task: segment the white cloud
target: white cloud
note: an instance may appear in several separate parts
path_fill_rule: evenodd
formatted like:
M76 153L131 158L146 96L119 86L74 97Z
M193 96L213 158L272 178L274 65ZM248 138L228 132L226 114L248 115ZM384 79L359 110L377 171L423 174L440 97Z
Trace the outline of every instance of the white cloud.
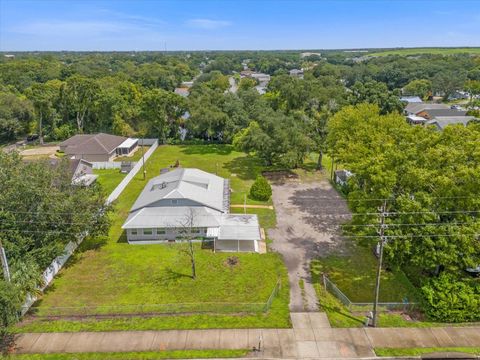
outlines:
M215 20L209 19L200 18L196 19L191 19L186 21L186 25L192 27L204 29L216 29L226 27L231 25L233 24L229 21L221 20Z

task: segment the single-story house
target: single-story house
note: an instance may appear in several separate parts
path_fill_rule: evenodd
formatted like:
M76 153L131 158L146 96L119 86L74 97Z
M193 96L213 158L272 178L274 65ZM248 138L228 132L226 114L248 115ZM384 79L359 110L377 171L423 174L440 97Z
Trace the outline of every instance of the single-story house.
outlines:
M411 102L406 105L405 110L405 114L408 115L416 115L421 116L421 113L425 111L425 110L438 109L450 109L449 105L442 104L422 103L424 102L417 103Z
M296 78L303 79L304 77L304 73L303 69L292 69L289 71L289 75L293 77L298 77Z
M59 144L60 150L73 159L83 159L92 162L104 162L111 161L118 156L129 156L138 148L138 139L130 138L102 133L97 134L79 134L72 137Z
M189 88L185 87L177 87L179 88L175 88L174 92L176 92L174 93L183 97L188 97L190 93Z
M353 176L353 175L354 174L347 170L336 170L334 173L334 182L339 185L342 186L346 186L348 182L348 179Z
M400 96L400 101L408 103L421 103L423 102L421 98L417 96L402 96L401 98Z
M178 168L169 172L165 172L149 181L132 207L129 215L122 228L126 230L127 241L131 244L149 244L175 242L180 242L188 240L212 242L214 251L235 251L258 252L260 248L261 236L257 215L229 214L230 192L229 180L217 176L198 169L188 168Z
M449 109L426 109L416 114L418 116L423 117L428 120L431 120L438 117L462 117L466 115L466 111L464 110L460 110L448 108Z
M440 117L435 117L435 118L426 122L426 125L429 125L436 126L437 130L442 131L446 126L450 125L454 125L461 124L465 126L471 121L475 120L477 119L473 116L438 116Z
M93 164L85 160L81 159L68 159L69 163L69 170L71 174L72 178L72 185L89 186L97 180L98 176L99 175L93 174ZM56 167L60 165L61 160L57 159L50 159L49 161L51 166Z

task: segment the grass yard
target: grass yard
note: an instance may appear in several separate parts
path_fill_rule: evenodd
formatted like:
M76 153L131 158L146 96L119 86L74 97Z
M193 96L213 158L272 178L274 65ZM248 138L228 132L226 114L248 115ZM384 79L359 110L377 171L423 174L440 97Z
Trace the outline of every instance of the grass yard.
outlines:
M348 256L341 256L333 255L312 261L311 266L312 275L321 306L326 312L333 327L363 327L364 315L353 314L333 295L323 289L321 273L326 273L329 278L352 302L367 303L373 302L377 260L368 248L352 243ZM416 299L416 292L413 286L402 272L396 272L382 271L380 293L379 298L381 302L401 302L405 298L412 302ZM428 326L432 323L407 321L400 314L392 313L380 314L379 321L380 326Z
M197 280L192 280L189 259L182 251L179 244L165 245L129 245L125 241L121 227L133 203L146 184L139 173L131 182L116 202L108 239L87 239L82 245L83 251L78 252L60 273L35 308L36 314L46 316L61 313L61 318L30 317L17 326L17 332L42 331L81 331L168 329L268 327L290 327L288 307L289 298L287 272L278 254L271 253L262 255L245 253L234 254L216 253L198 248L196 252L197 268ZM232 188L238 192L245 191L261 168L258 159L233 151L230 146L160 146L147 162L147 180L159 174L161 168L174 164L177 158L183 167L197 167L211 173L218 169L219 175L226 176L233 170L237 176L232 178ZM205 314L146 317L137 314L166 308L179 312L180 304L186 304L187 309L212 309L220 314ZM257 312L245 314L237 309L258 308L267 301L279 278L281 279L281 290L267 313ZM114 318L72 318L71 314L100 314L114 313L122 315ZM267 227L274 223L274 211L263 215L258 211L262 224ZM226 261L229 256L237 256L238 265L229 266ZM230 303L237 304L231 307L235 313L227 313ZM135 316L125 315L134 312Z
M396 357L405 356L403 357L412 356L418 356L435 352L459 352L471 354L480 355L480 347L450 347L448 348L375 348L374 350L377 356L390 357Z
M5 357L6 360L92 360L104 359L115 360L146 360L169 359L189 359L224 358L232 358L243 357L247 355L250 350L177 350L173 351L143 352L105 353L67 353L57 354L53 353L49 354L24 354L10 355Z
M375 281L376 277L377 260L370 249L357 245L351 251L351 255L347 256L331 256L313 261L312 266L312 272L316 279L319 279L322 272L327 274L330 280L353 302L372 302L374 294ZM406 297L411 301L415 301L415 290L404 274L400 272L396 273L388 271L382 271L380 294L380 302L401 302Z
M470 47L468 48L410 48L390 50L367 53L367 56L382 56L399 55L404 56L425 54L442 55L467 54L471 54L480 55L480 47Z
M93 173L98 175L97 181L102 187L104 191L107 196L112 192L123 179L127 175L120 172L119 169L95 169Z

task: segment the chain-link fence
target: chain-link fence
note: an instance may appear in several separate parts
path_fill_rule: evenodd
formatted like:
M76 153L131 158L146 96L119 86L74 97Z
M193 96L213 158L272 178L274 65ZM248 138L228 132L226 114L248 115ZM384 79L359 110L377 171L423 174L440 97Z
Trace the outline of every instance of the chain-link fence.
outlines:
M71 306L59 307L35 306L30 309L29 314L36 317L77 317L100 316L153 315L195 314L252 314L266 312L271 308L271 304L277 296L280 289L280 280L278 280L266 302L252 303L210 302L184 303L144 304L105 305L91 306Z
M353 302L337 287L335 283L330 280L326 274L322 274L324 288L336 297L343 304L351 311L360 312L366 312L371 311L373 307L373 303L369 303ZM381 312L392 311L408 311L413 310L418 304L407 301L403 302L379 302L377 305L377 310Z

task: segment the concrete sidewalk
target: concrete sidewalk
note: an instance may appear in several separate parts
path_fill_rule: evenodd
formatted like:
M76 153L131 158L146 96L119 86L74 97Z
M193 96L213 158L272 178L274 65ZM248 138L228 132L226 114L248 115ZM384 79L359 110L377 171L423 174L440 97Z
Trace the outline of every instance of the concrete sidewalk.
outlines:
M141 331L91 332L63 333L35 333L21 334L16 337L16 348L18 353L62 353L85 352L123 352L198 349L254 349L261 343L261 351L255 353L257 357L272 358L310 359L315 358L363 358L376 356L372 350L376 347L433 347L480 346L480 327L421 328L363 328L331 329L325 314L318 313L291 313L293 329L233 329L199 330Z

